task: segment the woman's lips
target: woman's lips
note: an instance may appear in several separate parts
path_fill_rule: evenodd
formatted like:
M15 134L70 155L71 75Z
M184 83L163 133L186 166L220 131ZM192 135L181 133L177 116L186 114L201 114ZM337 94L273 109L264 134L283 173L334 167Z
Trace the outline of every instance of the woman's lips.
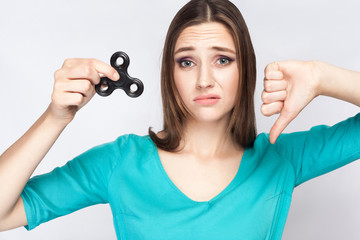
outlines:
M216 103L220 100L220 97L218 95L214 94L210 94L206 95L201 95L193 99L195 100L192 100L199 104L204 105L212 105Z

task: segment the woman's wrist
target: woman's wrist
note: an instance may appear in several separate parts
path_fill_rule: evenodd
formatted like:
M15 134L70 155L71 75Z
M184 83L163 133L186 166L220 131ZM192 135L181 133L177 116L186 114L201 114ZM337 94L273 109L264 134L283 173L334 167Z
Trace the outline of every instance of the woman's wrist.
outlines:
M319 95L320 95L337 98L338 99L345 100L343 95L345 94L345 87L340 85L345 82L344 81L344 74L346 70L335 66L325 62L320 61L316 61L316 67L317 77L319 82L318 87L319 85L318 91Z
M352 103L360 107L360 73L332 65L324 62L316 61L315 67L316 77L319 81L318 86L318 94L335 98Z
M323 68L324 68L323 64L325 63L318 61L311 61L313 74L315 83L315 89L316 87L315 93L316 91L316 96L323 95L324 89L324 83L323 85L324 79L324 73Z
M44 113L42 117L43 117L43 122L55 128L65 129L64 128L73 120L73 116L72 118L59 118L54 111L50 108L52 108L51 104L50 104Z

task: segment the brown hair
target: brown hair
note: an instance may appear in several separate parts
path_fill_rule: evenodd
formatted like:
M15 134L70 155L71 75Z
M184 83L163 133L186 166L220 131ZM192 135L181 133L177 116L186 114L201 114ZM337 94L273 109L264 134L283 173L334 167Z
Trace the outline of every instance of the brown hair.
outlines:
M231 114L228 130L237 144L243 147L252 146L256 136L256 131L254 107L254 96L256 77L256 62L255 55L248 30L245 22L238 8L228 0L192 0L182 8L178 12L171 23L166 38L163 53L161 75L161 87L164 121L163 130L164 136L158 137L150 128L149 133L150 137L159 148L167 151L176 151L179 146L185 121L189 113L185 109L175 85L173 71L174 73L174 56L175 44L181 32L187 27L208 22L219 22L228 28L232 34L236 48L236 52L239 72L239 84L236 102Z

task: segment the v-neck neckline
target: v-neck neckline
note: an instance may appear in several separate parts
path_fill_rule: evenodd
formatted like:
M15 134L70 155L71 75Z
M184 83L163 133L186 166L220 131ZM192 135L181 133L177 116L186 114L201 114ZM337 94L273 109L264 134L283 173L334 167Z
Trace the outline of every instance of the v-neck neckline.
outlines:
M149 136L149 140L152 144L154 153L154 157L160 171L164 177L164 178L175 191L184 199L194 204L210 204L223 197L228 193L230 192L244 180L247 171L246 170L248 164L246 162L248 152L248 148L245 148L243 153L241 159L237 172L231 182L219 193L215 196L209 200L201 201L197 201L192 199L179 189L171 179L165 170L160 158L159 152L156 145L151 139Z

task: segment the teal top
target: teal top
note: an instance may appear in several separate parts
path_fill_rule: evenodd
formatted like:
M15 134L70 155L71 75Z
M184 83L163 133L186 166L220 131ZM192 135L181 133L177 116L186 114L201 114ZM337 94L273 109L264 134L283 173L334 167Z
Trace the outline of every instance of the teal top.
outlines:
M270 144L267 134L259 134L252 148L246 148L236 176L225 189L210 201L198 202L190 199L178 189L168 176L161 163L156 146L148 136L126 135L119 137L116 141L93 148L74 159L61 168L56 168L52 172L31 178L22 193L28 224L27 229L32 229L44 222L94 204L109 203L112 210L115 229L118 239L151 239L156 240L167 239L207 239L245 239L250 240L281 239L289 208L294 187L310 179L331 171L360 158L360 114L330 127L326 126L317 126L308 131L286 134L282 134L274 145Z

